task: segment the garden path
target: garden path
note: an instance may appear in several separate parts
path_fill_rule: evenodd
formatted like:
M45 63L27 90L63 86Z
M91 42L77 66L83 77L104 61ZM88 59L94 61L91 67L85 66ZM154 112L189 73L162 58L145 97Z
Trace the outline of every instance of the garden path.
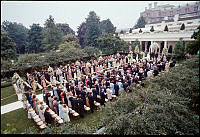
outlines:
M11 112L18 109L23 108L23 105L22 101L17 101L3 106L1 106L1 115L4 114L9 113L7 112ZM43 100L43 94L40 94L38 95L35 96L40 100Z

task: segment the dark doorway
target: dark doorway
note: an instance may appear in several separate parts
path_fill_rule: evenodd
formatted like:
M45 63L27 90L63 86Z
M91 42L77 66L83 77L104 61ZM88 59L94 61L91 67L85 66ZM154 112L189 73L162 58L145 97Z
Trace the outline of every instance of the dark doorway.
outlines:
M168 53L172 53L172 45L170 45L168 51Z
M142 51L145 52L145 41L142 41Z
M164 41L162 41L160 45L160 52L161 54L164 47Z
M150 44L151 46L151 41L148 41L147 46L147 52L149 52Z

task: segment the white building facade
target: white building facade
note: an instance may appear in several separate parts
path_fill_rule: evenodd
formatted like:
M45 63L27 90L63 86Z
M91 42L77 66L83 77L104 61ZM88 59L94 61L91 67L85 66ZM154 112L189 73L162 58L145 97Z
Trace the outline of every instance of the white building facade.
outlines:
M187 16L185 19L180 19L179 15L178 14L174 16L173 22L168 22L167 16L165 21L160 22L162 23L150 24L145 25L145 28L140 28L132 30L132 33L120 34L119 35L120 38L128 42L133 42L137 40L141 43L140 44L142 47L143 52L147 53L151 52L150 49L150 45L153 43L157 43L159 46L159 48L157 52L161 54L162 52L162 50L165 46L168 50L168 53L172 53L174 47L177 41L181 38L184 40L182 41L190 41L195 40L191 38L191 37L195 30L196 32L197 30L197 29L200 24L200 19L195 19L187 20ZM184 30L180 30L180 29L183 23L185 25L185 29ZM166 26L168 27L168 31L164 31L164 30ZM154 30L152 33L150 30L153 26Z

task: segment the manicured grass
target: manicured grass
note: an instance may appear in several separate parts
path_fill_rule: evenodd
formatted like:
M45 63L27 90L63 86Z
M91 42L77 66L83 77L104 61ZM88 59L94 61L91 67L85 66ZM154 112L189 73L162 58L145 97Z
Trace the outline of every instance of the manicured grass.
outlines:
M37 126L38 125L35 125L32 119L28 119L27 116L27 111L26 111L22 108L2 115L1 116L1 133L3 134L7 133L16 134L20 134L25 132L25 129L27 129L31 127L40 133L40 131ZM74 119L76 118L70 117L70 118L72 125L72 126L76 124L84 124L88 127L95 130L91 132L91 134L96 131L95 127L97 126L100 121L102 117L102 109L98 109L100 110L95 110L94 113L92 113L86 114L85 112L84 118ZM16 130L11 131L14 127ZM7 126L7 124L10 124L10 126ZM4 131L7 130L7 132Z
M85 112L84 118L76 119L70 118L72 123L72 125L79 124L83 124L89 128L90 129L94 129L91 131L92 132L87 134L91 134L95 132L97 131L95 130L99 130L95 127L97 127L103 117L103 109L97 109L99 110L94 110L94 112L92 113L86 114Z
M32 119L28 119L27 112L28 111L26 111L22 108L19 109L14 111L1 115L1 133L3 134L6 132L2 132L6 130L10 132L8 132L6 133L17 134L24 133L24 130L29 127L37 128L37 127L34 123ZM16 130L17 131L11 131L14 127ZM7 126L7 124L10 124L10 126Z
M16 93L15 92L12 86L8 86L10 87L1 88L1 99L5 98L7 99L1 100L1 106L11 103L18 101L17 96L18 95L12 95ZM9 98L6 98L7 97Z

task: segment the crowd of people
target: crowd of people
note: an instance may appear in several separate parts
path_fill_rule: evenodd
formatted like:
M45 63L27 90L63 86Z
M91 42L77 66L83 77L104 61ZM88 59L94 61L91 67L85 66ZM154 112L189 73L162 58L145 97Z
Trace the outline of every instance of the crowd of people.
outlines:
M92 59L87 62L79 61L69 64L51 67L47 69L43 69L40 71L35 71L31 74L27 73L25 76L27 83L33 88L29 88L26 97L28 101L31 105L34 110L38 113L42 120L48 123L52 121L48 112L49 108L57 114L66 122L70 122L69 113L69 107L80 115L80 117L84 117L84 105L90 108L92 114L95 107L94 102L98 102L104 107L106 98L109 102L114 97L112 95L119 96L122 91L128 92L128 88L133 82L136 85L141 84L139 85L144 86L142 80L148 78L157 76L161 71L168 71L169 68L175 66L175 60L168 62L165 58L155 59L154 60L140 59L137 61L132 58L133 57L122 55L116 54L104 57L100 57L96 59ZM44 111L43 103L38 100L36 96L36 82L43 86L44 101L48 106ZM51 87L53 94L47 89Z

